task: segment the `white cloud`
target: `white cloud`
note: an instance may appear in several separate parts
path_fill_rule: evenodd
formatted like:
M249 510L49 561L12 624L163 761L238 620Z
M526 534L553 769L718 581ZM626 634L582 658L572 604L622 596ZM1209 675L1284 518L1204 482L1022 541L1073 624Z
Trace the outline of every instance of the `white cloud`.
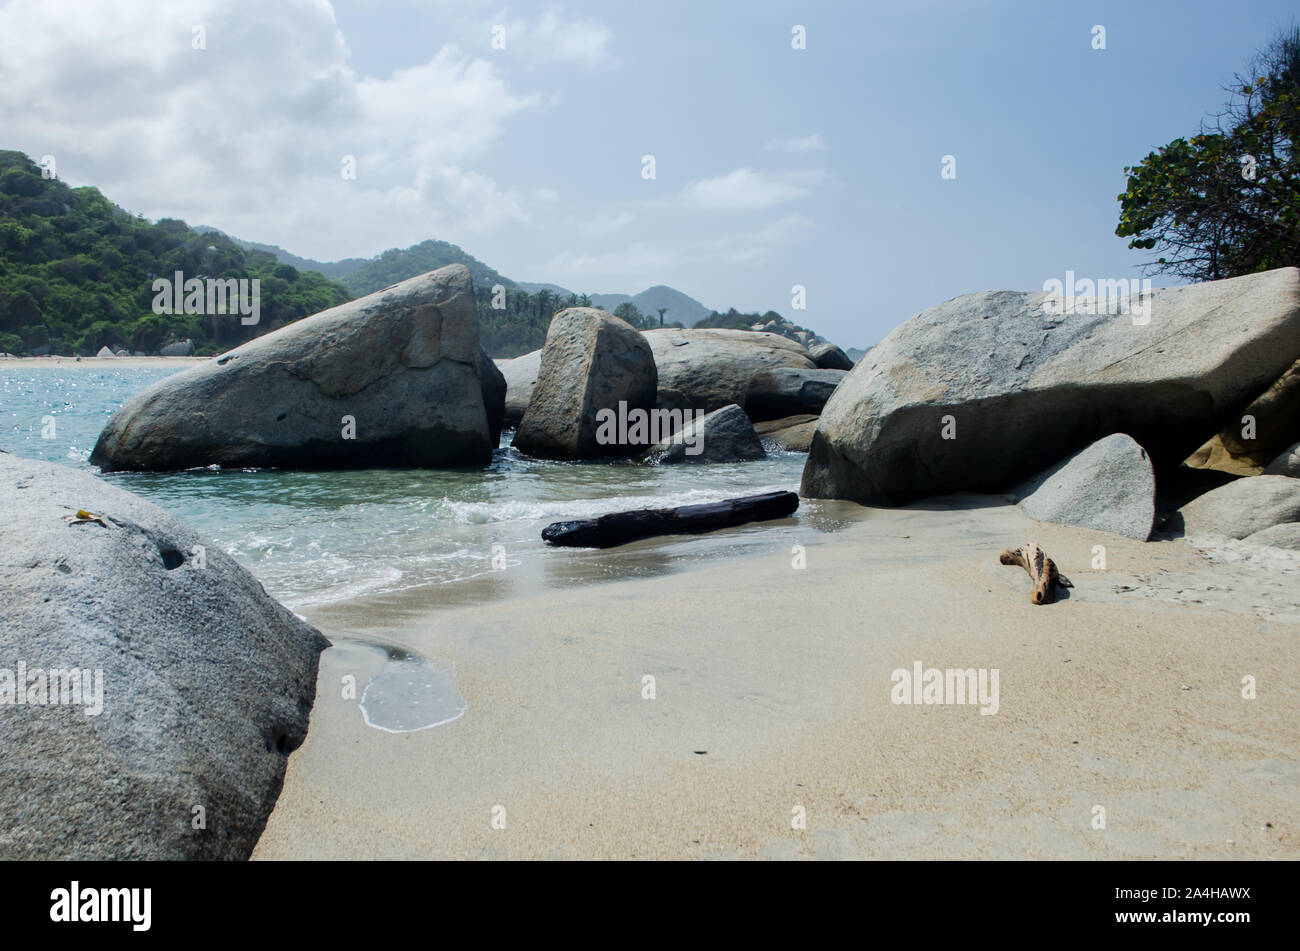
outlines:
M515 92L489 56L470 56L454 45L443 46L426 62L379 78L354 72L347 44L326 0L201 0L188 8L136 0L81 4L58 0L18 0L0 5L0 114L5 115L5 145L35 155L54 154L61 177L73 184L90 183L132 211L218 226L233 234L292 247L296 253L329 259L411 244L435 235L480 234L527 221L533 197L504 189L475 166L500 143L511 117L539 106L539 98ZM356 157L356 180L340 175L344 156ZM204 27L206 49L192 48L194 25Z
M767 151L773 151L800 154L825 150L827 146L820 133L814 133L804 137L770 139L763 148Z
M702 274L721 267L754 266L778 257L812 233L815 224L809 217L796 213L783 216L755 230L707 235L686 234L670 241L637 240L617 248L607 248L598 252L564 251L555 254L538 268L537 273L568 287L585 290L616 289L628 292L664 282L670 274L694 271Z
M506 60L531 65L564 62L590 67L605 66L615 62L611 49L613 34L603 22L592 18L566 19L563 6L550 6L535 20L510 16L508 10L500 10L492 19L491 27L504 26L505 49L493 51ZM474 17L472 30L481 31L481 18ZM463 6L464 0L455 0L449 7L454 9Z
M682 197L688 206L706 210L762 210L809 194L808 189L792 180L745 168L740 168L725 175L692 182L685 189Z
M561 10L553 9L546 11L533 29L525 32L525 42L534 47L539 58L546 58L576 62L588 65L600 65L612 61L609 47L612 36L609 30L599 21L585 19L564 21Z

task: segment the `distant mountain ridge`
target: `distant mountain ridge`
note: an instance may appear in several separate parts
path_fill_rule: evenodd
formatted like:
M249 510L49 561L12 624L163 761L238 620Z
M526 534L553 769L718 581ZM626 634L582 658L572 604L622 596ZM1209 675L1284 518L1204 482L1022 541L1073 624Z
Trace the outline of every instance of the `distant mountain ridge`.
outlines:
M664 323L693 327L702 323L706 326L735 326L753 329L756 321L768 324L765 328L805 343L822 338L770 312L759 321L758 315L747 317L732 310L723 315L679 290L665 285L656 285L632 295L621 293L580 293L558 284L541 282L515 282L457 246L445 241L431 239L405 249L390 249L371 259L350 258L334 262L322 262L297 256L277 246L253 242L227 235L215 228L201 227L195 231L220 233L240 247L272 254L280 261L302 270L313 270L340 283L356 298L453 262L465 264L477 288L484 292L499 284L511 292L532 295L545 291L557 298L556 304L571 298L586 297L593 306L612 313L621 305L630 302L653 325L659 322L661 308Z
M544 289L563 298L582 294L552 283L514 282L452 243L431 239L405 249L391 249L371 259L349 258L334 262L322 262L297 256L277 246L250 241L227 234L212 226L201 226L193 229L199 233L213 232L220 233L242 248L267 252L300 270L314 270L341 283L355 296L359 297L403 280L452 263L461 263L467 266L476 285L490 287L499 283L509 290L522 290L532 295ZM687 294L665 285L655 285L634 295L620 293L586 294L594 306L612 313L622 303L631 301L641 313L658 318L659 308L665 308L664 323L679 322L688 327L709 316L713 310Z
M432 239L404 249L391 249L369 259L351 258L330 262L305 258L275 245L236 238L213 226L191 227L176 218L151 222L116 205L92 186L72 188L56 178L46 178L31 157L17 151L0 151L0 352L35 355L111 352L153 353L176 344L201 356L217 353L302 318L448 264L460 263L471 272L482 347L493 357L510 358L542 347L555 311L581 302L616 312L642 330L659 325L777 327L784 333L807 333L774 313L742 315L732 309L722 315L674 288L659 284L635 294L576 294L560 285L514 282L452 243ZM168 280L178 271L199 279L253 281L261 287L260 319L252 324L231 320L228 305L185 304L185 313L160 311L153 282L162 274Z
M612 314L621 303L632 302L642 314L658 318L658 308L665 307L664 323L681 322L685 327L690 327L711 314L713 310L686 294L666 285L656 285L633 295L618 293L601 293L587 294L593 305ZM559 285L546 283L519 282L518 287L532 294L544 289L564 297L575 295L574 291Z
M343 284L354 297L360 297L404 280L453 263L464 264L469 270L475 285L489 287L500 283L508 289L515 289L517 285L486 264L449 242L431 239L404 249L390 249L370 259L349 258L334 262L321 262L296 256L277 246L257 243L229 235L224 235L241 247L268 252L300 270L314 270ZM225 233L209 226L203 226L195 231Z
M329 278L340 281L344 277L352 273L372 259L350 258L334 262L323 262L297 256L278 246L251 241L235 237L215 227L204 225L195 226L192 230L200 234L217 234L227 238L238 246L246 250L256 250L271 254L282 263L288 264L300 270L316 271Z

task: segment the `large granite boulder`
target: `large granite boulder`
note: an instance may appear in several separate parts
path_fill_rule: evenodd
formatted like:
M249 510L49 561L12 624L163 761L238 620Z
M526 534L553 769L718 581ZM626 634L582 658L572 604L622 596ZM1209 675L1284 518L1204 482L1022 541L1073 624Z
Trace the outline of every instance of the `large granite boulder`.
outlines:
M1150 535L1155 517L1155 475L1150 461L1142 447L1126 434L1112 434L1022 484L1016 491L1018 505L1025 514L1036 520L1112 532L1145 542Z
M646 331L644 335L653 352L659 375L657 406L667 409L698 410L709 412L730 404L743 405L751 377L763 370L784 367L810 370L816 367L807 350L799 344L777 334L714 328L697 329L662 329Z
M814 344L807 349L818 368L849 371L853 368L853 362L841 348L828 342Z
M751 461L765 458L766 454L754 426L744 411L737 405L733 404L707 414L684 425L672 438L662 441L655 446L650 455L653 461L663 464L692 463L710 463Z
M1180 517L1184 534L1189 537L1223 536L1236 539L1246 538L1277 525L1300 521L1300 480L1280 475L1263 475L1242 478L1197 497L1178 510L1176 517Z
M504 421L507 426L517 427L527 407L540 370L542 349L539 349L512 359L496 361L496 365L502 374L507 386L505 401Z
M611 430L603 425L611 419L624 420L633 412L653 409L657 384L656 364L650 347L640 332L624 321L596 308L576 307L557 312L550 323L535 386L512 445L523 453L546 458L581 459L633 455L649 445L624 438L616 422L613 438L605 438Z
M804 369L784 367L760 371L751 377L744 403L745 410L752 420L763 421L804 414L819 414L841 380L847 375L845 371L830 369Z
M318 655L328 644L322 636L268 596L259 582L217 547L158 508L87 473L0 453L0 611L0 859L247 859L279 795L288 755L304 740L315 695Z
M478 326L470 274L462 264L433 271L288 325L231 350L223 356L159 381L124 404L110 419L92 452L91 461L105 471L182 469L216 464L231 467L337 468L387 466L450 466L488 462L496 445L485 405Z
M1047 313L1047 294L992 291L958 297L912 318L889 334L851 371L825 405L804 472L802 491L808 497L845 498L868 504L893 504L956 491L1003 491L1027 471L1037 471L1113 432L1126 432L1146 448L1157 468L1176 465L1232 414L1300 357L1300 271L1288 268L1221 281L1153 291L1134 314Z

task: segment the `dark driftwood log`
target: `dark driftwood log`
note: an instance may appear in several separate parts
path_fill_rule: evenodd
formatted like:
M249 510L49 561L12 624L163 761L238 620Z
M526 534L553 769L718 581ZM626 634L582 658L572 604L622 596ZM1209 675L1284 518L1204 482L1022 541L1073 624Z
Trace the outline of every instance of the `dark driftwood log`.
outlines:
M787 517L798 508L798 496L792 492L774 492L759 495L667 509L648 509L608 514L595 519L558 522L548 525L541 534L545 541L559 546L606 548L660 535L702 533L752 522Z
M1059 573L1056 565L1034 541L1013 550L1006 550L1000 556L1000 562L1005 565L1018 565L1026 570L1034 584L1030 599L1032 603L1041 605L1054 600L1056 587L1067 588L1074 587L1068 578Z

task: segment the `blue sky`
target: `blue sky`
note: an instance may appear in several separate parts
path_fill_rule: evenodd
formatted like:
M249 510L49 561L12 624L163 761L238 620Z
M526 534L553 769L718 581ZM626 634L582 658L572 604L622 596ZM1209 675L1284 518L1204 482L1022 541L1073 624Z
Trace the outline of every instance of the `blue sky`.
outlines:
M657 282L672 285L712 307L778 311L846 346L866 346L921 309L966 292L995 287L1035 289L1069 269L1092 278L1137 277L1142 256L1113 235L1125 165L1196 126L1225 100L1221 87L1294 13L1294 4L1262 0L1235 7L1205 2L796 2L511 3L464 0L306 0L88 4L51 0L0 4L0 146L57 156L60 176L73 184L93 183L135 212L182 217L320 259L361 256L435 237L452 241L516 280L549 281L589 292L635 292ZM794 284L807 287L807 310L790 309ZM956 157L956 180L940 178L944 155ZM795 24L806 28L806 50L790 48ZM344 155L356 158L356 179L339 175ZM654 155L656 178L642 178L642 155ZM1092 49L1093 26L1106 29L1106 50ZM504 27L505 49L491 48L495 26ZM194 27L203 26L203 49L194 49Z

